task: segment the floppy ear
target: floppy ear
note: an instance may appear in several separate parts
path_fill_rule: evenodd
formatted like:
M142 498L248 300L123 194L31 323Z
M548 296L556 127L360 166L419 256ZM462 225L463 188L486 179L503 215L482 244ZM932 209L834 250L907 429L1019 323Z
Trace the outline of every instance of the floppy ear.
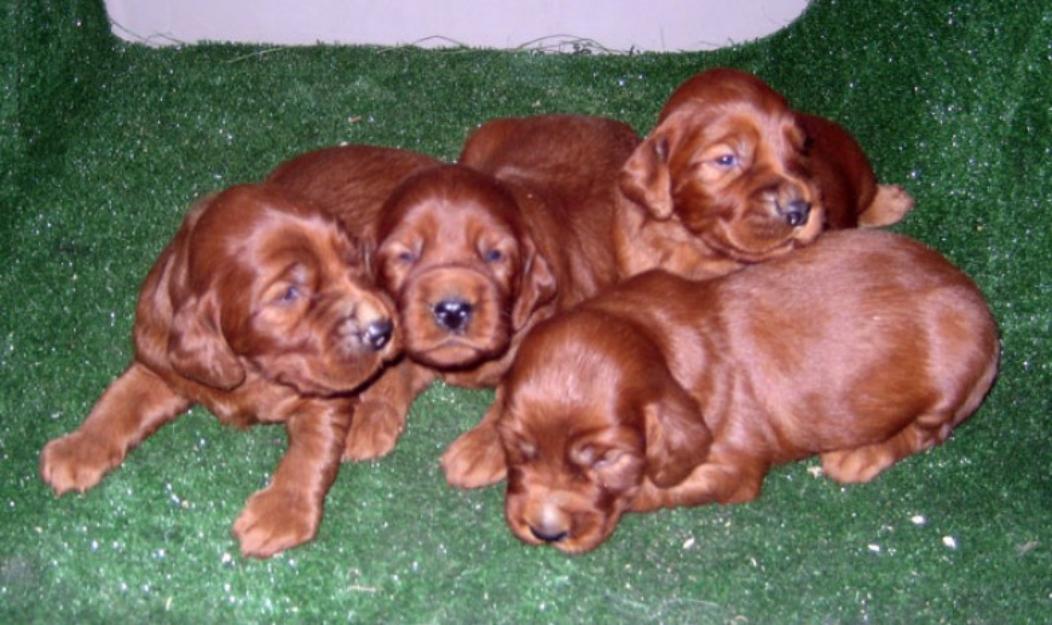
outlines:
M555 296L557 289L557 281L547 260L537 251L534 243L526 236L525 241L525 258L519 292L512 313L512 326L516 331L524 326L532 312Z
M176 372L201 384L226 390L236 387L245 379L245 372L220 330L218 308L214 295L210 293L203 297L191 296L175 311L170 330L168 345L168 358Z
M683 481L706 457L712 441L711 433L703 421L700 409L695 401L675 382L670 382L659 398L644 407L646 442L647 477L658 487L669 488Z
M661 220L667 219L672 215L673 209L669 163L670 146L669 138L660 126L634 150L621 169L619 184L624 195L644 208L654 217Z

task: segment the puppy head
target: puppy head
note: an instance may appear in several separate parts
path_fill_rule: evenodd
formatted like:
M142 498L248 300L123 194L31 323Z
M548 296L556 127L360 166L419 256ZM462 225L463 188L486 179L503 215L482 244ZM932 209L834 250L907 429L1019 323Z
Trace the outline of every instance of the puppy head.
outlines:
M661 113L657 127L628 159L621 172L621 187L626 196L645 208L652 219L675 219L710 247L742 262L756 262L811 242L822 231L825 209L807 164L807 136L783 97L756 77L736 70L719 69L701 73L685 83L672 95Z
M539 324L523 341L504 387L498 430L509 468L505 508L506 519L514 535L530 544L549 544L569 554L591 550L607 539L647 479L661 488L681 482L704 456L711 440L695 404L670 376L659 350L634 328L600 313L576 311Z
M549 267L522 224L516 199L504 186L491 177L462 166L450 165L427 170L407 179L388 199L380 229L380 243L376 256L383 284L396 296L403 322L405 346L411 357L431 366L442 368L469 367L501 355L507 349L512 334L522 326L532 310L554 294L555 282Z
M239 386L249 369L272 381L292 386L302 393L325 395L352 390L368 379L399 348L394 336L393 307L385 295L372 285L361 252L332 218L272 186L236 186L205 201L188 219L182 249L173 262L168 281L173 316L168 339L168 358L175 371L204 385L226 390Z

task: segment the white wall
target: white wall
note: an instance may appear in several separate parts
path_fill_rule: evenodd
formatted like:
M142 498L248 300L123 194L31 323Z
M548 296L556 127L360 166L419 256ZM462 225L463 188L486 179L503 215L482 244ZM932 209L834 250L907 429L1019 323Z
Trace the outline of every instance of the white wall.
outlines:
M705 50L762 37L785 26L803 12L808 0L444 0L127 0L106 0L114 34L127 40L152 45L173 45L208 40L292 45L321 43L396 45L405 44L439 47L463 44L474 47L501 48L523 47L573 51L575 41L599 52L604 48L622 53L631 49L658 51Z

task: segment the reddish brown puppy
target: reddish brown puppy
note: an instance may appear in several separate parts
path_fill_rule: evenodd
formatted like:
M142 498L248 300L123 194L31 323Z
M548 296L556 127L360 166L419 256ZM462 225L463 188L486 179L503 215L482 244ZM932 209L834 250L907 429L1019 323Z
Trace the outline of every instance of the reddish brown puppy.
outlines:
M611 120L584 117L546 116L489 121L470 137L460 158L461 164L422 171L406 180L387 202L380 222L376 260L382 283L398 301L408 361L386 373L379 384L366 390L361 401L378 407L387 399L385 416L359 421L375 425L374 433L359 438L394 444L412 397L437 377L457 386L496 387L510 363L522 336L533 324L593 294L614 281L616 274L612 237L614 196L619 168L639 140L627 126ZM449 483L463 487L482 486L502 479L506 465L489 412L480 425L456 440L441 460ZM403 390L378 392L384 386Z
M881 231L850 230L826 234L812 246L721 278L697 284L659 270L640 275L535 328L523 341L505 383L498 428L508 461L507 520L515 535L531 544L549 543L568 553L593 549L610 535L622 513L664 507L748 501L758 496L764 476L772 465L819 454L825 474L841 483L867 482L902 458L944 441L954 427L976 410L995 378L999 352L996 325L980 292L966 276L933 251L906 238Z
M440 166L441 162L427 155L407 150L363 145L349 145L325 148L303 154L281 164L267 177L268 181L306 197L329 214L335 216L367 251L367 258L371 263L380 238L378 232L385 210L385 203L399 185L414 174ZM359 396L343 455L344 460L363 460L384 455L392 449L404 424L405 414L415 395L424 388L429 379L411 366L399 364L375 381Z
M622 275L629 276L656 267L698 280L718 276L812 242L824 229L887 225L899 221L912 207L912 198L898 186L878 185L869 161L853 137L832 121L791 110L785 98L752 74L720 67L692 77L674 92L660 114L658 125L625 163L619 186L628 200L621 205L617 235L618 262Z
M150 433L199 402L224 422L242 427L255 423L285 423L290 443L268 486L252 495L233 527L244 555L265 557L312 539L320 523L325 495L336 475L355 403L352 392L375 376L384 361L397 353L393 307L387 296L373 286L363 255L336 220L299 197L273 185L237 186L199 202L187 215L180 230L159 257L142 286L134 328L135 357L129 368L104 393L77 431L48 443L41 455L41 475L57 494L90 489Z

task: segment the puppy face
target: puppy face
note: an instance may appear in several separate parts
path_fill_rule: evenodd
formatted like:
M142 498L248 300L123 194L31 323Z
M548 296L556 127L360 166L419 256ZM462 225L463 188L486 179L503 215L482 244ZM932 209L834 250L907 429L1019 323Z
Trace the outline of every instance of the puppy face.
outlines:
M687 230L714 249L742 262L756 262L812 241L822 230L824 215L822 200L807 166L807 137L783 98L754 76L731 70L713 70L688 81L670 99L655 130L633 154L622 171L621 186L627 196L646 208L653 219L677 218Z
M541 284L551 279L520 222L518 208L512 195L492 178L460 166L446 166L424 172L407 180L391 197L384 212L377 258L383 283L395 296L402 316L406 349L413 358L438 368L466 367L500 356L507 348L511 336L541 297Z
M594 549L610 535L646 480L665 487L683 480L703 454L710 439L691 400L671 380L655 347L616 319L577 311L538 325L524 340L504 387L498 428L509 471L505 507L506 520L515 536L530 544L549 544L569 554Z
M645 445L642 427L637 423L635 407L627 405L617 386L623 373L616 367L605 370L589 366L587 373L601 376L595 385L581 378L582 387L575 393L563 379L569 372L561 362L549 362L549 369L539 368L521 373L509 387L498 428L508 467L505 515L510 529L522 541L535 545L549 544L566 553L580 553L596 547L610 535L643 481L645 466ZM603 359L591 359L596 366ZM596 394L603 387L610 392ZM626 416L624 424L617 415Z
M249 369L274 382L289 385L304 394L327 395L354 389L377 371L383 360L396 354L392 304L371 282L361 253L333 219L269 186L236 187L210 199L194 222L186 240L185 269L171 276L173 318L167 353L174 368L182 374L208 386L229 389L241 383Z

